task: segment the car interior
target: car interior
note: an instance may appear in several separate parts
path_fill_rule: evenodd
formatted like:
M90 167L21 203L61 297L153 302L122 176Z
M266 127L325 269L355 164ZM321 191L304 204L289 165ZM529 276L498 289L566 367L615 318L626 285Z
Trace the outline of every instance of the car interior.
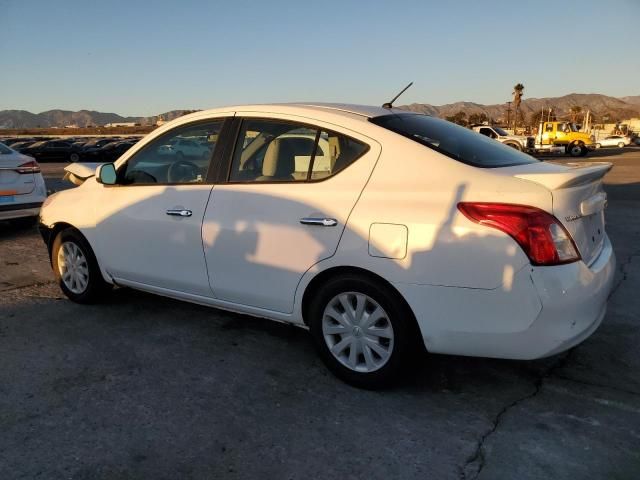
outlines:
M286 122L261 120L257 121L244 121L237 140L229 180L233 182L292 182L318 180L331 176L349 165L367 150L367 146L346 136ZM118 172L118 183L123 185L148 184L202 183L206 179L211 157L222 123L218 121L209 126L179 130L171 135L159 138L134 155Z

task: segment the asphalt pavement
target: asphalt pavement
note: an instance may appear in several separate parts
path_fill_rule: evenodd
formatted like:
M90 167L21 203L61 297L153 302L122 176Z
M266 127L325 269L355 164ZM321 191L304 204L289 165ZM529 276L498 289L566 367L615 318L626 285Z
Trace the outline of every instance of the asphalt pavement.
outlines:
M0 479L173 479L192 478L491 479L640 479L640 198L640 149L598 151L586 160L606 160L616 164L605 180L609 199L606 225L618 258L618 271L606 318L597 332L581 345L556 357L528 362L432 355L413 365L413 376L391 391L373 392L353 389L331 376L321 363L305 330L123 289L116 290L107 304L81 307L65 299L53 281L45 248L35 230L19 230L0 222ZM68 188L61 180L61 165L42 166L49 188Z

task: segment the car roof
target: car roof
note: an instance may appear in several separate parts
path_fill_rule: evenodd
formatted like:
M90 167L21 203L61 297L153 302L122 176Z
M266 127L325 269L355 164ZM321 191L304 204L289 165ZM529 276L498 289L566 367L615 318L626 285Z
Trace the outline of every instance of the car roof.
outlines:
M323 111L328 113L341 114L352 117L359 117L362 119L368 119L393 114L418 114L418 113L396 108L384 108L380 106L374 106L340 103L308 102L297 102L293 103L280 103L245 105L239 105L207 110L197 113L204 114L231 111L251 111L256 112L301 113L301 111Z

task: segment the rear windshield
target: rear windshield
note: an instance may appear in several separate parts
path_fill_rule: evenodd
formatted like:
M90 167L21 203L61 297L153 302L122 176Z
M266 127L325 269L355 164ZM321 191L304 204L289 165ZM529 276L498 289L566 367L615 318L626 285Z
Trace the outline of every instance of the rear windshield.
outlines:
M370 121L380 126L395 132L463 163L483 168L493 168L536 163L538 160L511 147L506 146L497 141L447 121L429 116L416 114L392 114L370 119Z

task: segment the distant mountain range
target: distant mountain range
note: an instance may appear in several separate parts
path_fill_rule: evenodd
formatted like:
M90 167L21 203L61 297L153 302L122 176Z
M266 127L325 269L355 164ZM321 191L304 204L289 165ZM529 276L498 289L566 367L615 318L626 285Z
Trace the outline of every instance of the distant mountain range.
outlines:
M63 110L50 110L36 114L23 110L2 110L0 113L0 129L33 128L40 128L63 127L71 125L75 125L79 127L100 126L110 123L126 123L130 122L139 123L142 125L154 125L161 116L165 121L169 121L182 115L186 110L175 110L151 117L126 117L113 113L108 113L85 110L81 110L76 112Z
M64 127L70 125L76 125L80 127L101 126L109 123L132 122L153 126L161 116L166 122L182 115L186 110L175 110L151 117L124 117L117 114L85 110L78 111L52 110L36 114L23 110L1 110L0 115L0 129ZM625 119L640 116L640 95L619 98L597 94L579 94L573 93L561 97L523 99L520 109L527 119L534 112L539 112L543 108L552 107L558 119L568 117L570 107L580 106L583 111L590 110L599 122L603 115L608 115L610 121ZM399 107L407 110L425 113L444 118L463 111L467 116L476 113L484 113L489 118L499 121L506 119L507 113L507 104L486 105L464 101L438 106L421 103L416 103Z
M610 122L640 116L640 96L630 96L619 98L598 94L580 94L574 93L560 97L522 99L520 109L527 120L533 112L540 112L543 108L547 110L552 107L558 119L568 118L570 107L580 106L583 112L590 110L598 122L604 115L608 116ZM425 113L443 118L454 115L459 112L463 112L468 116L475 113L479 114L483 113L488 117L498 121L503 120L507 117L508 104L483 105L471 102L458 102L439 106L416 103L399 107L411 111Z

